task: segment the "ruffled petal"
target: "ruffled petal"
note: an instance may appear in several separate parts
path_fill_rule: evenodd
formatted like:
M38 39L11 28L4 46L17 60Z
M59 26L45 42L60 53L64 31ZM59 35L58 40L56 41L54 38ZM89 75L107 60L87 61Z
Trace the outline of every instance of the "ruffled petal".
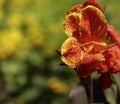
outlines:
M112 41L116 43L117 43L117 44L119 47L120 49L120 37L116 31L115 30L113 26L112 25L108 25L108 36L110 36Z
M78 13L74 13L70 14L65 17L64 26L65 33L69 36L73 36L73 33L78 31L79 29L79 28L80 14Z
M108 68L108 72L111 73L115 73L120 72L120 49L118 45L114 44L115 45L112 45L108 47L107 48L103 53L103 54L105 58L105 60L104 65L105 63ZM103 70L103 69L102 68L102 70Z
M97 1L98 0L86 0L84 4L83 3L83 7L85 7L89 5L95 6L96 7L104 13L104 9L103 8Z
M99 70L100 68L100 64L99 64L103 59L104 61L104 58L102 54L94 54L96 55L90 54L88 54L84 56L82 62L81 60L81 65L80 63L76 70L77 75L83 77L88 76L94 72L95 71Z
M74 68L79 64L81 56L81 50L79 44L75 38L73 37L69 37L62 45L61 49L62 61L69 66L69 67Z
M85 43L89 41L91 41L104 42L106 39L107 33L106 35L107 31L107 24L104 14L97 8L93 6L89 6L85 7L85 8L81 10L81 15L80 22L79 26L80 24L80 30L79 28L80 32L80 41L81 43Z

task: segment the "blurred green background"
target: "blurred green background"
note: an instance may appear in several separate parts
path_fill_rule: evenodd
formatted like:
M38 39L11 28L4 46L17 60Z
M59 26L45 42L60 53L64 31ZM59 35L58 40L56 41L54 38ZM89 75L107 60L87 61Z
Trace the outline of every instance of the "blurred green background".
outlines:
M80 4L84 2L84 0L26 0L0 0L0 104L66 104L67 100L67 96L72 87L78 83L79 81L73 70L66 67L57 66L57 63L61 62L60 56L56 54L55 50L60 50L61 44L66 38L63 28L63 23L65 15L68 9L77 4ZM118 0L99 0L106 9L106 17L109 22L115 26L117 31L120 32L120 15L119 11L120 11Z

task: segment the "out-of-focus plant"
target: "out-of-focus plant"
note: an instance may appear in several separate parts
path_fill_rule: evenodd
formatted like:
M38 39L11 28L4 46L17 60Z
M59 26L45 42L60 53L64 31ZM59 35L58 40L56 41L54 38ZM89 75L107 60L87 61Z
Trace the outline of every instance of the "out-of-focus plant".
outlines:
M66 103L67 98L67 94L71 87L77 82L77 78L75 76L73 71L69 72L67 68L64 70L57 66L58 58L55 50L59 48L61 43L64 38L62 30L63 30L62 23L64 14L65 14L64 10L78 2L65 1L47 0L43 1L39 0L0 0L0 104L28 104L59 104ZM63 6L65 2L71 5Z

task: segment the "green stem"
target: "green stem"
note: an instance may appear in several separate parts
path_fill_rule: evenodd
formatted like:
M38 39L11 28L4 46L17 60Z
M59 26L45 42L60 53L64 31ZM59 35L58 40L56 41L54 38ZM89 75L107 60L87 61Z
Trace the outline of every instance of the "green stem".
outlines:
M91 76L90 76L86 78L81 78L81 83L85 86L88 99L89 104L92 104L93 102L93 84Z

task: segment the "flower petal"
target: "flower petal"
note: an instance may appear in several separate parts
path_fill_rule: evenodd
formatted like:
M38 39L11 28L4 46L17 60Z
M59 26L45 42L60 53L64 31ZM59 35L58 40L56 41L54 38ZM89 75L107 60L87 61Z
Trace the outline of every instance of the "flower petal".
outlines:
M94 54L98 53L106 48L107 44L105 42L101 42L92 41L85 43L81 45L81 49L85 52L88 53L92 54L90 53Z
M99 63L104 59L102 58L104 58L102 54L94 54L96 55L90 54L88 54L84 56L82 62L81 60L81 64L77 67L76 71L77 75L83 77L84 76L88 76L94 72L95 71L96 71L101 68Z
M103 54L105 58L105 63L108 68L108 72L111 73L115 73L120 72L120 50L119 45L118 47L115 43L114 45L108 47L103 53Z
M76 5L74 6L67 11L67 14L70 14L74 12L78 12L84 7L81 5Z
M107 23L103 13L97 8L93 6L89 6L85 7L85 8L81 10L81 15L80 22L79 26L80 24L80 34L81 32L80 37L80 42L83 43L90 41L93 41L102 42L106 40L107 27Z
M116 31L115 30L113 26L112 25L108 25L108 36L110 36L113 42L117 43L117 44L119 47L120 49L120 37Z
M97 7L99 9L104 13L104 9L103 8L97 1L98 0L86 0L84 4L83 3L83 7L87 7L85 6L91 5Z
M77 41L74 37L69 37L63 44L61 48L62 61L69 66L69 67L74 68L79 64L81 55L81 50L78 42Z
M79 25L80 17L79 19L80 14L78 13L73 13L68 15L67 15L64 22L64 27L65 33L69 36L73 36L73 32L75 32L79 30Z

